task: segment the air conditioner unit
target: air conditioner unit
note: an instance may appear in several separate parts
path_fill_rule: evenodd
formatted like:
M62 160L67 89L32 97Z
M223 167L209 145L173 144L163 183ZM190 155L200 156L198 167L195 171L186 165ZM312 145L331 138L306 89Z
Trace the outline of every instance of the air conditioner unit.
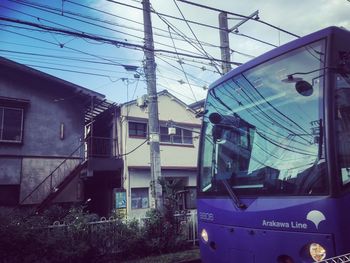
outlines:
M143 108L141 107L146 107L147 105L147 95L144 95L142 96L138 98L137 97L136 104L137 106Z
M168 135L175 135L176 133L176 128L174 127L168 127Z

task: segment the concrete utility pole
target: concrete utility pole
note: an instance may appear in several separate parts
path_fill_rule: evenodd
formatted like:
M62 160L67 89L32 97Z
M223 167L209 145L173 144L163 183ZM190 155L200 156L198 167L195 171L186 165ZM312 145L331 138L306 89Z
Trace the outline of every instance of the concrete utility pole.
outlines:
M259 11L257 10L249 16L243 19L233 27L229 29L228 28L228 22L227 13L225 12L220 12L219 15L220 40L221 58L223 60L222 65L222 69L223 75L231 70L231 66L229 37L229 33L237 30L238 33L238 27L246 22L251 19L258 19L258 15Z
M152 194L151 207L162 210L163 206L162 192L162 188L158 181L161 176L160 149L159 141L160 141L159 129L158 108L156 84L156 67L154 55L154 48L152 26L149 0L142 0L143 8L144 26L145 46L144 44L145 50L144 51L146 59L144 69L147 82L148 104L148 118L149 139L150 151L151 173L151 190Z
M225 74L231 70L230 57L229 36L228 26L227 13L225 12L220 12L219 15L220 38L221 59L223 60L222 65L222 73Z

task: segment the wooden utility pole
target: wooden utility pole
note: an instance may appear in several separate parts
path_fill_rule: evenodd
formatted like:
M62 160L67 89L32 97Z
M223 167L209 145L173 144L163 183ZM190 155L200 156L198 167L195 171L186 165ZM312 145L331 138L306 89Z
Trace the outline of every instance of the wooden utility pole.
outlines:
M152 194L151 207L162 210L163 206L162 192L162 188L159 182L161 175L160 150L159 120L158 113L158 105L156 85L156 67L154 55L154 47L151 17L149 0L142 0L143 7L144 27L144 33L145 41L144 50L146 61L145 60L144 70L147 82L148 104L148 124L149 136L150 154L151 176L151 192Z

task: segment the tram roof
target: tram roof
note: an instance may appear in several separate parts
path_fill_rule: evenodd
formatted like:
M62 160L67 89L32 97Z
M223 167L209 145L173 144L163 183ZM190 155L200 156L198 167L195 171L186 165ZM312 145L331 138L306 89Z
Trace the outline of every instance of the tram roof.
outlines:
M337 35L348 34L350 37L350 31L339 27L331 26L333 27L328 27L310 34L289 42L279 47L273 49L251 60L232 70L214 82L210 85L209 90L227 80L238 74L247 70L281 55L304 45L310 43L317 41L321 39L326 38L332 35Z

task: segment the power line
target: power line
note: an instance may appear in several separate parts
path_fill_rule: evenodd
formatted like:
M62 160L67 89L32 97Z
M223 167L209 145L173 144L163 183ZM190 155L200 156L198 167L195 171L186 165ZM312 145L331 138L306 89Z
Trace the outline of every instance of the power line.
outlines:
M181 15L183 19L186 23L188 27L197 41L199 45L207 57L213 57L209 55L203 47L200 42L196 35L189 24L189 23L186 19L178 5L177 6L176 0L173 0L173 1ZM219 72L220 72L216 64L215 66L216 70Z
M29 7L48 12L48 10L53 10L58 12L50 12L51 13L69 18L71 19L75 19L64 14L68 14L99 22L107 24L140 32L144 31L140 28L135 28L125 25L102 19L95 17L84 15L80 13L76 13L71 11L65 10L62 16L61 10L61 9L37 3L27 1L9 0L18 4L29 6ZM94 8L81 4L68 1L67 2L73 3L79 6L91 9L106 14L135 23L140 25L144 25L142 23L137 21L126 18L112 14L108 12L105 12L99 9ZM219 47L219 46L209 43L201 41L202 44L211 47ZM153 34L161 37L170 38L166 35L163 35L156 32ZM153 27L153 28L163 32L168 32L165 30L157 27ZM175 38L180 41L186 41L180 38ZM117 31L123 34L125 33L121 31ZM163 44L162 42L157 44ZM95 26L100 26L99 24ZM108 28L111 30L113 29ZM84 22L86 21L81 21Z
M246 53L241 52L236 50L230 49L231 53L236 53L240 55L252 58L255 58L255 56L250 55Z
M170 28L175 32L176 32L176 27L174 26L157 12L154 11L163 22ZM186 41L196 49L203 54L202 50L200 49L191 42L193 41L189 41L187 36L183 34L181 34L177 32L177 34L182 36ZM220 72L216 66L214 62L212 63L212 67L213 65L219 73L221 73ZM208 54L204 54L206 57L210 59L210 55L209 57ZM212 61L214 60L210 60Z
M114 78L114 76L107 75L103 74L94 73L82 71L71 70L59 68L43 66L30 64L23 64L29 67L33 67L38 68L48 69L62 71L73 73L76 73L88 75L92 75L102 77L106 77L110 79ZM122 78L117 78L120 79Z
M40 63L44 63L45 65L49 65L69 67L74 68L91 70L105 72L111 72L115 73L128 74L130 75L134 73L131 73L118 71L105 69L100 68L96 68L83 66L79 66L75 65L58 63L49 61L45 59L43 60L44 59L37 60L39 59L30 59L21 57L17 57L18 60L29 61L29 62Z
M297 38L299 38L301 37L297 35L286 30L280 28L262 20L239 14L216 8L207 6L200 4L195 3L185 0L176 0L187 4L188 4L203 8L219 12L224 12L231 15L236 16L247 19L255 21L271 27L278 30L290 35L291 35ZM111 1L113 0L109 0L107 1Z
M76 57L72 57L53 55L45 54L29 52L25 52L10 50L0 49L0 52L10 53L22 55L36 56L48 58L52 58L68 60L83 62L86 62L96 64L110 65L115 66L119 66L124 67L122 63L122 65L110 62L107 62L95 61L83 58Z
M49 31L57 32L59 33L63 33L67 35L99 41L119 47L123 47L130 48L137 50L147 50L144 46L137 44L129 43L127 42L114 40L86 33L76 32L58 28L42 25L31 22L15 19L4 17L0 17L0 20L9 22L22 24L43 29ZM185 56L189 57L218 62L222 62L222 60L220 59L203 57L201 56L184 53L176 52L168 50L160 49L154 49L154 52L161 52ZM91 55L91 54L76 49L68 48L74 50ZM231 64L236 65L241 65L242 63L235 62L231 62ZM46 41L47 42L56 45L58 45L52 42ZM2 29L2 30L10 32L10 31ZM108 59L103 58L106 60ZM33 38L36 39L38 38Z
M173 62L177 62L179 64L181 63L194 68L199 69L203 71L209 71L209 72L218 74L218 72L216 71L206 69L203 65L202 67L195 65L183 62L183 58L177 59L177 57L173 57L167 56L161 54L157 54L157 58L168 64L173 67L181 71L179 68L171 64L165 60L166 59L173 61ZM200 62L196 62L204 65L206 65ZM193 76L189 75L193 78L195 77ZM162 58L160 57L164 57L165 59ZM192 61L190 62L194 62L196 61Z
M229 32L231 33L235 35L236 35L248 38L264 44L274 47L278 47L278 46L271 43L267 42L263 40L261 40L257 38L244 34L237 32Z
M197 99L194 93L191 85L188 79L188 77L183 67L182 63L179 63L181 67L183 73L187 81L188 85L190 88L192 94L195 100L196 102L197 100ZM177 53L176 44L175 46L174 40L172 40L174 49ZM171 34L170 27L169 30L170 37L172 37Z
M194 24L218 30L219 28L220 27L213 26L206 24L190 20L188 20L188 22ZM114 0L108 0L106 1L121 5L136 9L140 10L144 10L143 9L135 6L119 2L118 2ZM162 13L158 13L159 15L170 18L183 21L183 19L178 17L177 17ZM152 13L155 13L154 10L151 10ZM71 1L67 0L65 0L69 2Z
M60 9L27 1L9 0L18 4L26 5L27 6L55 14L56 15L62 15L55 12L51 12L45 9L54 10L61 13ZM93 10L116 17L132 22L142 25L142 23L106 12L98 9L81 4L77 3L68 0L64 0L70 3ZM125 25L119 25L115 23L97 18L79 14L69 11L65 10L65 13L73 14L73 15L96 21L96 20L101 22L110 24L122 27L126 27ZM70 19L74 19L81 22L86 23L120 33L128 35L139 39L143 39L142 38L131 34L125 33L121 31L116 30L79 19L68 16L64 16ZM40 18L24 12L14 9L0 5L1 7L17 12L30 16L34 18L65 27L71 29L73 28L45 19ZM254 37L249 36L241 33L235 32L230 32L259 42L270 46L277 47L276 45L267 42ZM219 46L211 44L201 41L196 40L200 43L212 47L219 47ZM177 38L177 40L189 42L189 40L194 41L186 36L187 39L183 39ZM169 47L171 46L156 41L157 44L162 45ZM183 38L185 37L174 30L174 33ZM128 27L127 28L134 30L143 31L140 29L135 29ZM156 29L166 32L168 31L158 28ZM153 12L159 15L160 14L153 10ZM182 21L186 21L187 24L189 22L185 19ZM188 51L183 49L179 48L179 50ZM168 37L164 35L159 35L163 37ZM121 39L120 37L115 39ZM253 56L247 55L251 57Z
M66 15L67 12L67 14L71 14L75 16L83 17L83 18L110 24L120 27L126 28L140 32L144 32L140 29L136 29L126 26L122 26L115 23L111 23L107 21L99 19L100 18L94 18L84 15L79 14L69 11L65 11L65 14L61 15L62 14L50 11L49 10L61 11L57 8L54 8L44 5L37 4L29 2L20 2L16 0L10 0L10 1L43 11L51 13L57 15L84 23L105 29L121 34L139 39L143 41L143 38L139 36L122 31L118 30L91 22L74 17ZM18 11L18 10L6 7L0 5L1 7L5 8L31 16L30 14ZM156 44L161 45L166 47L170 47L172 46L159 42L155 41ZM190 51L183 49L179 48L179 50L180 50L188 52ZM117 38L118 39L126 40L127 39ZM46 21L51 22L50 20L46 20ZM164 37L166 36L162 35L160 36ZM50 9L48 10L45 9Z
M298 38L301 37L299 36L287 31L272 25L259 19L259 20L246 16L230 12L224 11L219 9L213 8L213 10L221 12L224 12L247 19L253 20L264 24L272 27L281 31L292 35ZM207 27L219 30L221 29L219 27L211 26L206 24L200 23L194 21L188 20L183 19L169 15L157 12L153 10L150 11L154 13L161 16L167 17L178 20L185 21L188 23L190 23ZM243 34L239 33L240 34L236 33L235 34L243 36L262 43L265 44L272 46L277 47L276 45L272 44L260 39ZM138 7L122 3L112 0L108 0L106 1L112 2L116 4L122 5L140 10L142 10L142 8L138 8ZM180 0L176 0L183 2L196 5L196 4L186 1ZM204 8L206 6L200 5L198 3L198 7L199 6ZM69 2L71 1L66 0ZM207 8L211 9L210 7ZM233 33L235 32L230 32Z
M72 50L76 52L91 56L97 58L117 64L117 65L128 66L128 65L123 64L119 63L107 58L90 53L82 51L78 49L73 48L65 46L61 46L62 48L64 47L70 50ZM23 34L4 29L0 29L0 30L18 35L26 37L32 39L47 43L57 46L58 46L57 43L56 43L46 40ZM0 19L1 21L1 16Z

